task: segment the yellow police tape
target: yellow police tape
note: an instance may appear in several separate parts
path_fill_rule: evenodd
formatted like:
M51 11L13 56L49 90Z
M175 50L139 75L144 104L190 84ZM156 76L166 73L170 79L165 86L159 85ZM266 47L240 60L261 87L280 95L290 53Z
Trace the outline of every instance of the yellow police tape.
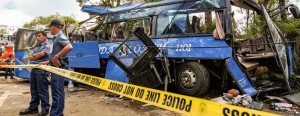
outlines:
M169 110L183 114L194 116L278 116L275 114L254 110L241 107L213 102L208 100L172 93L143 87L130 84L123 83L102 78L75 72L68 70L58 68L44 65L0 65L0 68L37 68L74 80L97 88L117 94L139 101Z

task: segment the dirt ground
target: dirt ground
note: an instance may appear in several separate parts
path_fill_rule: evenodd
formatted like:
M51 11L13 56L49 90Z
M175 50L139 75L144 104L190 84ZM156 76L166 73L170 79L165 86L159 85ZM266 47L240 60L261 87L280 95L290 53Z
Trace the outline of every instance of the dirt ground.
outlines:
M68 91L66 84L65 89L65 106L64 115L67 116L185 116L180 114L153 106L150 106L146 104L126 98L112 97L107 97L106 95L111 93L104 91L95 88L80 84L76 84L75 89L73 92ZM2 71L0 71L0 116L19 116L19 111L22 109L28 108L30 100L30 82L27 80L19 78L5 80ZM270 110L263 110L267 112L272 112L276 114L283 115L291 116L296 115L282 112L278 112ZM217 95L212 95L203 96L202 98L207 99L213 98ZM50 106L52 101L51 94L50 95ZM49 84L49 93L51 93L50 86ZM30 116L36 116L37 114L33 115L27 115Z
M124 98L109 97L105 96L108 92L103 91L93 88L82 85L77 85L79 86L75 86L75 91L69 93L65 85L65 101L66 99L64 114L66 116L183 116L180 114L169 111L153 106L143 106L143 103ZM0 116L18 116L21 109L28 108L30 99L29 81L24 80L19 78L5 80L3 76L0 76ZM50 105L52 101L50 96Z

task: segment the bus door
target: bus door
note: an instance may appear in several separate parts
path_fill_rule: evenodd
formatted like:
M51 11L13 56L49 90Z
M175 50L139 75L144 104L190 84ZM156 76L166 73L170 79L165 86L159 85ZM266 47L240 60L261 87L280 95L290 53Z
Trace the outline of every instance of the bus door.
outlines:
M111 59L121 68L125 71L127 75L130 82L137 85L153 88L163 84L163 83L154 64L153 65L151 61L155 59L156 55L158 55L159 51L159 49L144 32L145 31L141 28L139 27L133 32L138 39L142 42L147 49L142 53L136 53L128 46L131 46L126 43L127 41L126 39L110 56ZM129 66L125 64L122 60L119 60L123 57L129 57L134 58L133 64Z

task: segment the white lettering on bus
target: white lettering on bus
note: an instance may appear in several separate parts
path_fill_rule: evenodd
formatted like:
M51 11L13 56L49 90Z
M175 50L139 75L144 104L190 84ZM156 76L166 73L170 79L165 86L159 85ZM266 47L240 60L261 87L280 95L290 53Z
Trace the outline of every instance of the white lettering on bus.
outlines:
M179 51L190 52L191 50L192 44L180 44L176 45L176 51L178 52Z
M127 51L129 54L133 53L133 52L138 54L139 53L143 53L147 48L146 46L138 44L134 45L128 46ZM174 51L179 52L190 52L192 47L192 44L177 44L176 46L176 50ZM113 53L114 49L114 47L112 46L108 47L100 47L99 49L99 53L102 54L109 54ZM166 42L164 43L156 44L157 47L162 48L166 48L169 43L170 42Z

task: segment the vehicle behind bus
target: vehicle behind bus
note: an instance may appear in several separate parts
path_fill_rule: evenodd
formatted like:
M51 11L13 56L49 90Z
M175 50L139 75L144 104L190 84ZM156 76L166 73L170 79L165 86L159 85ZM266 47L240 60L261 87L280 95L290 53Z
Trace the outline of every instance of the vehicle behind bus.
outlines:
M36 41L34 34L37 30L35 30L19 28L17 32L15 41L14 42L14 51L15 57L14 64L17 65L25 65L30 63L26 60L24 59L28 56L29 52L29 51L26 50L26 47L29 47L34 45ZM18 68L14 70L14 73L17 78L18 77L26 79L30 79L30 70L27 68Z

